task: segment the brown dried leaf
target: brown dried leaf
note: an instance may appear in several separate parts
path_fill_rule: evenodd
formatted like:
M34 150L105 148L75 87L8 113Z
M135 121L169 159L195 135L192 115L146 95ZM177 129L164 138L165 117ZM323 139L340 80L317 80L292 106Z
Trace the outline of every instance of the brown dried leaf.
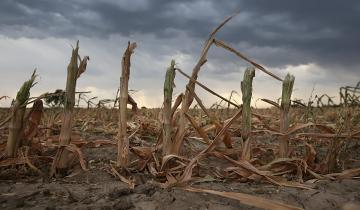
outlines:
M0 162L0 167L5 167L9 166L14 165L26 164L26 160L23 158L18 157L16 158L8 158L1 161Z
M223 142L226 147L227 148L229 149L233 148L232 141L230 136L228 132L227 131L224 135L223 140Z
M171 117L173 118L175 113L177 109L181 103L184 95L183 93L180 94L176 97L178 98L176 98L171 111Z
M324 125L312 123L308 123L304 124L297 124L293 126L288 129L285 135L289 135L294 133L305 128L311 127L315 127L329 134L333 134L336 132L331 127Z
M360 136L354 136L350 134L351 135L345 134L335 134L319 133L298 133L297 136L315 137L320 138L349 138L360 139Z
M130 151L134 153L136 155L142 159L148 160L152 158L152 151L151 147L130 147Z
M205 149L202 151L192 159L185 169L181 177L178 181L178 184L183 184L187 182L191 179L192 173L193 168L194 168L199 160L205 156L206 156L206 154L212 151L215 147L222 139L220 138L235 121L241 115L242 111L242 109L239 109L237 113L227 122L226 123L221 130L217 135L210 145Z
M286 204L281 202L260 197L242 193L234 192L217 191L213 190L195 188L191 187L185 187L184 190L192 192L208 193L228 198L237 200L246 205L253 206L258 208L274 210L301 210L302 208Z
M326 175L326 176L335 177L338 179L348 179L353 177L360 176L360 168L354 168L356 169L351 169L345 170L339 173L335 173Z
M147 167L150 173L151 174L155 177L161 176L166 174L165 173L159 172L157 171L156 166L154 162L152 162L148 164L147 163Z
M280 109L281 108L279 104L271 100L267 99L261 99L261 100L274 106Z
M237 161L225 155L218 152L213 152L212 154L216 155L218 157L225 159L229 161L235 165L240 167L246 170L252 174L253 174L264 177L267 180L272 183L276 185L282 185L279 183L274 180L269 176L267 176L271 174L267 171L262 171L258 169L249 162L245 160L237 160Z
M160 169L160 171L163 171L166 167L169 161L174 159L178 160L185 161L189 162L190 160L187 158L180 156L172 154L171 155L167 155L163 157L162 162Z
M78 68L77 77L77 78L81 77L79 76L86 71L87 63L88 60L90 60L89 56L84 56L84 57L81 61L80 59L80 64Z
M28 155L29 149L27 146L25 150L24 157L25 161L28 166L35 171L40 175L42 176L44 175L42 171L37 168L37 167L32 164L30 160Z
M316 152L314 148L311 144L305 143L306 149L306 155L305 160L308 165L313 168L313 167L315 164Z
M306 184L304 184L297 182L293 181L289 181L285 179L282 177L274 176L270 176L271 178L280 184L281 184L281 186L296 188L309 190L313 190L313 187Z
M130 189L134 189L135 187L135 180L131 179L128 179L123 176L116 170L112 164L110 164L111 168L111 170L115 175L119 177L120 181L124 182L124 183L128 184L128 185Z
M185 113L186 118L188 119L191 124L195 129L201 138L208 144L210 144L210 140L204 130L198 125L193 117L187 113Z
M262 66L253 61L234 49L224 42L216 39L214 39L214 42L217 47L221 47L237 55L237 56L250 63L258 69L269 75L274 78L280 81L284 81L281 78L267 70Z
M87 147L96 147L96 148L101 146L104 145L108 145L115 146L117 145L116 142L114 142L110 140L102 139L97 139L99 140L94 140L87 143L86 144Z
M42 117L43 109L43 104L42 100L39 99L35 100L35 101L31 110L28 117L27 127L25 131L23 139L29 141L36 135L38 131L38 127L40 123Z
M72 144L68 144L70 145L65 145L65 148L70 151L74 153L76 157L77 156L78 157L80 165L84 171L88 171L88 169L87 169L85 160L83 156L83 154L80 148L79 149L76 145Z

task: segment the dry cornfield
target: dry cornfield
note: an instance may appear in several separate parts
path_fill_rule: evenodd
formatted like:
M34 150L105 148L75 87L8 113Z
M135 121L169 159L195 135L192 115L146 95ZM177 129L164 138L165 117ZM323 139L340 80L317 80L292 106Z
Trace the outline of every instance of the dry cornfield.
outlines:
M76 92L76 82L85 71L90 57L78 55L79 41L73 50L67 70L66 89L31 98L30 91L36 83L36 70L19 90L10 108L1 108L0 113L1 120L0 131L0 183L1 187L0 204L2 209L20 208L139 209L266 209L338 209L360 200L359 188L360 168L360 84L340 88L340 104L335 104L330 96L325 94L305 103L291 97L296 78L289 74L283 79L217 38L216 33L234 16L230 16L211 32L190 75L178 68L174 59L169 63L164 80L164 98L163 107L154 109L141 108L129 94L129 81L131 77L131 55L136 52L136 43L128 43L123 56L119 88L115 99L100 99L97 105L93 102L96 98L86 99L87 92ZM201 68L207 61L207 52L214 46L230 51L249 64L241 81L242 104L226 98L197 80ZM259 70L269 75L269 79L276 79L283 86L279 102L263 99L272 107L261 109L251 107L253 78ZM201 88L219 98L219 103L209 108L205 107L195 88ZM174 96L173 92L175 76L189 80L182 94ZM86 101L87 107L78 107L81 100ZM131 110L127 108L127 104L132 106Z

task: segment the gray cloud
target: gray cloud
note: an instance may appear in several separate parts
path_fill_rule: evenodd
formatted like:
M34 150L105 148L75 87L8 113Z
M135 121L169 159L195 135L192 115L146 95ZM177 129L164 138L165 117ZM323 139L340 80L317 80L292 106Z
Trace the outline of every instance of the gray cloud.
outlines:
M127 0L123 1L109 0L78 0L64 1L56 0L52 1L40 0L29 1L25 0L2 0L0 4L0 32L11 37L71 37L81 36L106 38L113 34L120 34L124 36L129 36L135 33L153 34L158 37L163 38L175 37L178 31L182 31L197 39L204 39L214 25L226 16L240 9L240 14L220 33L219 37L237 46L242 50L248 50L240 47L244 44L253 48L265 49L265 52L256 52L256 56L266 64L273 67L290 64L312 62L318 63L325 66L333 66L339 64L349 71L354 71L360 66L356 55L360 55L360 2L356 0L340 1L329 1L325 0L311 1L292 1L282 0L273 2L263 0L245 1L225 1L219 2L214 0L178 1L159 0L155 1L143 0Z

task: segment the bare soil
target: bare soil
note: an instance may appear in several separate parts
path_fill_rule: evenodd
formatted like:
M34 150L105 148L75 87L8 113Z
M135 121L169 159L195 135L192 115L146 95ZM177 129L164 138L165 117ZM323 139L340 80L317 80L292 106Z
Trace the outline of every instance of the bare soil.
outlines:
M133 189L129 189L127 185L106 171L110 160L116 160L116 147L102 147L100 148L84 148L85 159L89 161L89 172L83 172L79 169L74 170L71 177L58 178L49 180L43 178L31 171L24 172L21 166L5 169L0 172L0 209L7 209L131 209L214 209L228 210L239 209L257 209L257 208L241 204L239 201L203 193L188 192L181 188L162 189L152 184L151 178L143 174L135 174L138 185ZM353 179L338 181L319 181L314 184L315 190L305 190L294 188L280 187L264 183L250 182L245 183L237 182L229 182L221 180L205 180L193 184L194 187L224 191L240 192L272 199L307 209L317 209L322 210L340 209L347 203L360 203L360 181Z

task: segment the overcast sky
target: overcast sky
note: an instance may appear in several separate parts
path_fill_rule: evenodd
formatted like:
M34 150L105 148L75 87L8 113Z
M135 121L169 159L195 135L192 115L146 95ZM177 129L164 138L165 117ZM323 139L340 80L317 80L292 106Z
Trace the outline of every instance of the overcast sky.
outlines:
M77 91L92 91L92 95L101 98L114 98L119 83L121 58L128 41L136 42L138 46L132 58L130 89L138 90L133 95L140 106L161 107L163 94L162 88L166 69L172 59L176 60L177 66L190 74L197 60L204 42L212 30L226 17L238 11L238 15L222 28L217 37L282 77L289 71L296 77L293 98L308 100L314 87L314 94L321 94L325 93L338 99L338 87L345 85L355 85L360 79L360 0L333 0L299 1L279 0L275 1L263 0L226 0L222 1L212 0L79 0L0 0L0 95L15 96L17 90L36 68L39 75L38 83L32 90L33 96L65 87L66 69L71 53L71 47L80 39L80 54L91 56L87 71L78 81ZM200 72L199 80L227 98L232 90L240 92L240 84L244 70L249 65L223 49L213 46L210 50L207 63ZM276 99L281 96L281 83L258 70L254 79L253 102L258 107L264 106L257 100L261 98ZM175 95L185 90L186 79L177 73ZM203 100L209 105L219 100L197 88ZM1 107L9 104L10 100L0 102Z

